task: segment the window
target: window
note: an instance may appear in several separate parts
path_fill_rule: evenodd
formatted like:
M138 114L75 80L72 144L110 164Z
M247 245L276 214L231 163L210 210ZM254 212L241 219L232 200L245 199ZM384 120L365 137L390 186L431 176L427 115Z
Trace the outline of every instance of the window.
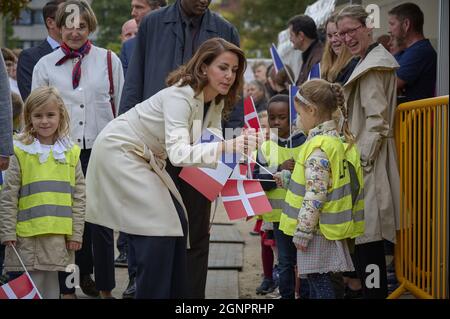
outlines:
M44 19L43 17L43 13L41 9L33 11L33 24L44 25L45 25Z
M19 19L18 19L13 23L16 25L32 25L33 21L32 15L32 11L29 9L25 9L21 11L21 13Z

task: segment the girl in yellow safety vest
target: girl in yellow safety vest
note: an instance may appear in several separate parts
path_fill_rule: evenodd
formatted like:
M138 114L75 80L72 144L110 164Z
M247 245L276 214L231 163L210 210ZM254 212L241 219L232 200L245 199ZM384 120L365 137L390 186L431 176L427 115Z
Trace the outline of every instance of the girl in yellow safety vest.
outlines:
M355 226L355 222L352 209L355 202L354 190L351 186L346 153L347 146L343 142L338 131L336 123L333 119L333 113L338 109L343 113L345 142L353 145L353 140L346 125L345 99L340 85L330 83L324 80L316 79L304 83L300 88L295 100L295 107L299 115L304 131L308 134L307 141L303 144L296 162L294 170L290 179L283 176L275 178L280 185L286 187L286 179L289 184L279 228L285 233L293 236L293 241L297 249L297 264L299 276L307 276L310 288L310 299L331 299L335 298L331 277L331 273L350 271L354 269L345 238L354 237L361 233L361 229Z
M5 254L5 271L23 271L21 264L12 247L15 247L38 290L44 299L59 299L59 290L58 271L67 271L67 266L74 263L74 252L81 248L84 223L85 199L85 188L84 179L79 160L80 148L69 139L69 117L63 101L55 87L42 87L33 91L25 102L24 113L24 129L14 140L14 154L11 158L9 168L6 172L4 187L0 195L0 210L2 214L0 221L0 242L7 246Z

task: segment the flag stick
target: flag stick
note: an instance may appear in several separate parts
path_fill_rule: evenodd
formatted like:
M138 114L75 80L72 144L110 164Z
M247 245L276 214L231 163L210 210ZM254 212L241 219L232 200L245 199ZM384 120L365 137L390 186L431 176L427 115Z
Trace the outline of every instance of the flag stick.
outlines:
M240 153L243 155L248 159L255 163L261 168L272 176L274 176L274 174L269 171L264 167L252 158L248 156L244 153Z
M20 263L32 284L37 293L41 300L42 298L43 300L42 296L36 286L27 270L23 262L14 245L11 244L10 247L12 247L13 250L18 258Z

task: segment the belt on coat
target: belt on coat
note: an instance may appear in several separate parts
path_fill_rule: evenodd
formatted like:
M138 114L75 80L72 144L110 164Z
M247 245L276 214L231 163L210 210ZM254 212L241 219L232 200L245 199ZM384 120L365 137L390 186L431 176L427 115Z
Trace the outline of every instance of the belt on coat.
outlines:
M139 113L133 108L124 114L131 128L134 132L144 144L144 151L138 155L147 160L151 168L159 177L182 207L187 221L188 220L187 210L183 202L182 197L168 172L165 169L167 154L165 149L149 131L142 124L139 117ZM187 234L187 243L189 249L189 234Z

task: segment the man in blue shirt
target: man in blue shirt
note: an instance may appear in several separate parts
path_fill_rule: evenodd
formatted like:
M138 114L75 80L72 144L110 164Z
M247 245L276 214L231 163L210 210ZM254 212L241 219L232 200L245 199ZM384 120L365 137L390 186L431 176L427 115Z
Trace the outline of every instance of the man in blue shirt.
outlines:
M397 70L397 77L398 81L397 85L399 100L403 102L427 98L435 96L437 65L437 55L429 40L425 38L423 32L424 16L422 11L416 4L410 3L404 3L392 9L389 13L389 31L399 45L405 47L404 51L395 56L401 67Z

